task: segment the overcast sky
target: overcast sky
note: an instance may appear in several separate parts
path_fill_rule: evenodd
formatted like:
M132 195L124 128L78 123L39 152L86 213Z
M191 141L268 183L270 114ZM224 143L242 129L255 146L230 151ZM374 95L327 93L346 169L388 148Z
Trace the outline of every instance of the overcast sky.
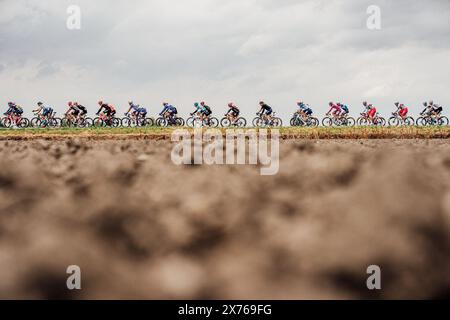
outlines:
M205 100L220 118L229 101L236 101L248 118L253 116L261 99L271 104L285 120L296 110L295 102L300 99L312 105L317 115L324 115L328 101L340 101L350 105L352 114L359 114L362 100L372 101L386 116L398 99L411 107L416 114L422 102L431 99L445 106L450 104L450 1L446 0L331 0L302 1L298 0L118 0L114 1L104 0L0 0L0 105L4 109L7 101L14 101L30 110L40 100L62 112L67 101L76 100L93 110L100 98L115 105L122 111L130 99L148 108L152 114L160 111L162 100L174 103L184 116L191 111L194 101ZM366 26L368 5L378 5L381 9L381 31L368 30ZM79 5L81 9L81 30L68 30L66 25L68 5Z

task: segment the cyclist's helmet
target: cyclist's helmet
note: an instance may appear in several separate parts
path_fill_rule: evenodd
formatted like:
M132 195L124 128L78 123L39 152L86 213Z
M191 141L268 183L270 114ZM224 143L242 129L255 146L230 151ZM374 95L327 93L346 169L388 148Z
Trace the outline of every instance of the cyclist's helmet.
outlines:
M329 106L333 106L333 102L329 102Z
M229 108L230 106L230 108L234 106L233 103L230 102L228 105Z
M433 106L434 105L434 101L432 99L429 103L430 106Z
M264 101L260 101L259 103L260 105L264 105L265 104Z
M203 107L205 104L205 102L203 101L200 103Z
M12 102L8 102L8 106L11 107L16 105Z
M98 102L98 103L100 106L103 105L103 101L101 100L99 101Z
M195 102L197 103L194 103L195 108L196 107L199 107L199 103Z
M167 102L163 102L163 106L167 106L169 104Z
M68 106L70 107L74 104L72 102L68 102Z
M38 102L37 104L38 106L42 106L44 104L42 102Z
M399 102L396 102L395 105L396 106L398 107L400 104Z
M131 106L133 103L133 101L129 101L128 104Z
M303 101L298 101L297 104L298 106L303 105Z
M425 102L422 104L426 107L429 105L427 104L429 103Z
M368 106L368 102L366 100L365 102L364 100L363 105L367 107Z

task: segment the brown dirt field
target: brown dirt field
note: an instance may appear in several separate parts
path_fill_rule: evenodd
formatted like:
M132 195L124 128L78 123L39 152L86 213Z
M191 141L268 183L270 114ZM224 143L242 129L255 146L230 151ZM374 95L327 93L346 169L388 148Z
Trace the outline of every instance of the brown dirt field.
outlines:
M260 176L257 166L174 166L170 159L171 144L166 141L145 140L135 141L92 141L69 139L65 141L0 141L0 298L127 299L259 299L450 298L450 140L291 140L281 142L280 173L274 176ZM382 291L369 291L366 287L366 268L373 263L382 267ZM82 269L82 291L66 290L66 267L75 264Z

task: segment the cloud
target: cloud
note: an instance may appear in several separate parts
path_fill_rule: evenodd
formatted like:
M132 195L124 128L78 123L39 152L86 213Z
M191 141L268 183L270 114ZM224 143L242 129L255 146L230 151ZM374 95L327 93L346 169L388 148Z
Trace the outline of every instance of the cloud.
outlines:
M295 101L301 98L315 107L317 113L324 113L329 100L342 100L358 111L361 100L372 100L386 115L394 101L403 99L414 108L423 100L433 98L445 105L450 99L446 86L450 79L450 2L438 0L423 2L376 0L341 0L331 1L265 0L231 1L207 0L178 1L174 0L96 1L78 0L82 17L82 30L72 31L66 28L67 8L74 1L64 0L35 1L19 0L1 0L0 8L0 85L8 100L19 100L24 105L33 104L37 98L49 101L60 113L68 100L78 99L88 106L101 97L120 106L130 99L138 101L155 111L162 100L168 100L178 105L182 113L186 114L194 100L204 99L220 110L232 99L243 107L245 116L253 116L259 99L265 99L287 117L295 110ZM367 7L373 4L381 6L382 28L379 32L366 29Z

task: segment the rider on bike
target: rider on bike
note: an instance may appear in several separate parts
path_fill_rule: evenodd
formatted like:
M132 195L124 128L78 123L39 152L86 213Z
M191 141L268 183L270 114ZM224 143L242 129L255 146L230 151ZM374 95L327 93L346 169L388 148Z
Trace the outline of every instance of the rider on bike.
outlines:
M143 107L139 107L141 106L137 104L134 104L131 100L129 103L129 108L127 112L126 111L125 116L133 109L132 116L136 118L140 117L143 119L145 119L147 114L147 109Z
M82 117L86 115L87 115L88 111L87 113L87 108L82 105L81 105L77 102L73 102L73 105L77 108L79 109L80 113L80 115L78 116Z
M436 104L432 101L431 101L428 103L424 102L423 104L425 107L425 109L419 114L423 115L426 112L429 116L433 116L438 117L444 110L441 105Z
M47 118L53 114L53 108L46 106L41 102L39 102L37 103L38 107L36 110L33 110L33 113L35 113L39 115L42 113L42 117Z
M393 114L397 113L404 121L407 116L409 111L407 107L405 105L398 102L396 102L395 105L397 108L397 109Z
M273 109L263 101L259 101L261 102L259 104L261 108L258 112L257 115L261 116L262 114L263 116L263 117L266 122L269 121L273 112Z
M313 113L313 111L310 106L306 104L302 101L297 102L297 104L299 108L298 113L303 116L311 116Z
M207 106L203 100L200 104L202 107L201 114L202 114L204 119L205 119L209 118L212 114L212 110L211 109L208 105Z
M228 104L228 108L229 108L226 114L224 115L230 119L231 116L231 119L232 123L234 123L236 121L240 114L240 111L238 107L231 102Z
M168 120L169 118L170 123L174 123L174 118L178 113L177 109L173 106L166 102L164 102L163 105L163 109L160 113L159 115L162 116L166 116L164 115L168 114Z
M116 112L115 108L113 106L103 102L104 101L99 101L98 104L100 107L101 108L97 111L96 115L98 115L103 111L105 115L109 118L113 118L116 113Z
M330 108L328 112L326 113L327 117L332 111L332 115L336 118L340 118L339 117L342 110L340 106L339 105L332 102L329 103Z
M349 113L349 107L346 105L339 102L337 104L341 109L340 117L342 118L346 117Z
M364 114L365 112L367 116L372 122L373 123L375 119L376 113L377 115L377 110L373 105L368 103L369 102L364 101L363 103L364 109L365 107Z
M75 119L77 119L80 113L80 109L72 102L68 102L69 109L65 112L65 116L68 117Z
M8 109L4 115L8 115L13 114L16 116L21 116L23 113L23 109L18 105L13 102L8 102Z

